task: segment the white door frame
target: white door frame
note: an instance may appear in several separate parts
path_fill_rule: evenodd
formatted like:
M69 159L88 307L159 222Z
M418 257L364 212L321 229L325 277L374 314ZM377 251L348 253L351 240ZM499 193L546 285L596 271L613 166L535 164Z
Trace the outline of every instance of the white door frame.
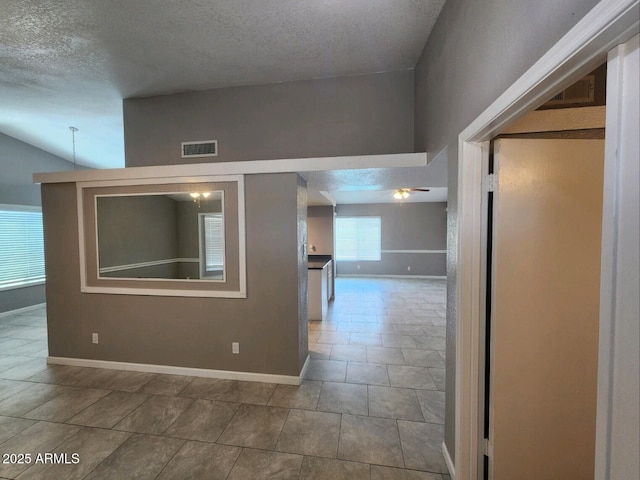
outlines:
M481 200L482 196L482 160L488 158L488 141L515 119L528 112L605 61L608 53L613 47L630 39L639 32L639 0L601 0L587 15L459 135L458 144L458 245L456 353L455 450L455 470L451 472L456 480L476 480L479 474L478 465L480 439L479 424L480 363L482 310L483 252L481 248L483 233ZM613 138L606 144L605 175L615 168L615 152L617 136L607 123L607 137ZM605 201L615 202L616 190L605 188ZM600 317L605 329L610 329L612 318ZM600 356L608 354L607 346L600 344ZM601 301L611 303L610 298L602 298L608 292L601 292ZM599 387L598 402L603 397ZM603 251L612 246L603 244ZM445 458L449 454L444 447Z

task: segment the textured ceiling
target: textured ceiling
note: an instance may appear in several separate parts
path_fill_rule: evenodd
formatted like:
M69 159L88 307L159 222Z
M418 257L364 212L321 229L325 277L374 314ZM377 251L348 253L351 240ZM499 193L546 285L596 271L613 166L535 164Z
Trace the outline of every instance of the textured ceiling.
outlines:
M0 131L68 159L72 158L70 125L78 127L77 142L78 162L91 166L119 167L124 165L122 99L211 88L360 74L413 68L445 0L215 0L197 1L154 0L1 0L0 8Z

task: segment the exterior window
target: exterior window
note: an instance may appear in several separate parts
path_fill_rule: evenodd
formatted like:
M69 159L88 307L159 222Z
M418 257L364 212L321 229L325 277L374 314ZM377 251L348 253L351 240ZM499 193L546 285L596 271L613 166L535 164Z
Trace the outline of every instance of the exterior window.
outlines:
M340 261L381 261L381 217L338 217L336 220L336 259Z
M44 282L45 278L42 214L39 208L4 205L0 205L0 290L4 290Z
M224 242L224 225L222 213L207 213L205 214L200 214L201 224L201 234L202 247L201 264L202 268L201 277L218 277L223 278L225 249Z

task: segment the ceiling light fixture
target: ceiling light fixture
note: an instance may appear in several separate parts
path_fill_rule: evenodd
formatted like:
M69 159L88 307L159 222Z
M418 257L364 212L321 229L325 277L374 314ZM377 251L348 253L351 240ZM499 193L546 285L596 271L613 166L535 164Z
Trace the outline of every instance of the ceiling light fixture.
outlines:
M211 194L211 192L201 192L203 193L197 192L192 192L189 194L193 199L194 203L198 203L198 209L200 206L201 198L207 199Z
M72 145L73 165L73 169L76 170L76 152L75 137L75 133L78 132L78 128L77 128L73 126L69 126L69 129L72 133Z
M409 189L397 189L393 194L393 198L397 200L402 200L407 199L410 195L410 193Z

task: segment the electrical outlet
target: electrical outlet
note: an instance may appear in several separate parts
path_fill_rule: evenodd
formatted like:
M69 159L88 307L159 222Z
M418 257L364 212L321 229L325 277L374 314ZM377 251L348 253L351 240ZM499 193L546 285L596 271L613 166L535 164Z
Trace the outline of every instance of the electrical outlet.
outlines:
M360 265L357 265L357 270L361 269L360 268Z
M94 344L98 344L99 342L99 338L98 333L92 333L92 343Z
M232 353L235 354L239 354L239 343L237 342L232 342Z
M411 266L408 266L407 269L409 271L411 271Z

